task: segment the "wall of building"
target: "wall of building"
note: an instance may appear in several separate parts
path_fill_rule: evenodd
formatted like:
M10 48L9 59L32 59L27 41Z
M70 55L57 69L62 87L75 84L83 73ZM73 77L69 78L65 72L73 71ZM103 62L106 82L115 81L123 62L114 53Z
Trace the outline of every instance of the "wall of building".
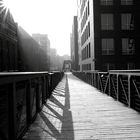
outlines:
M140 31L138 27L140 23L138 19L140 12L139 8L140 4L137 0L84 0L78 2L78 21L79 29L78 27L79 40L78 38L79 46L79 62L81 71L93 70L97 70L106 71L112 69L140 69L140 63L138 60L140 51L139 44L140 44L139 39Z
M140 51L136 46L135 34L135 30L137 30L134 26L134 22L136 22L136 20L132 18L135 16L134 10L135 12L135 6L134 1L119 0L107 1L109 2L102 0L94 0L94 17L95 25L94 23L95 33L95 52L96 64L95 69L101 70L104 71L111 69L134 69L139 68L136 64L136 52L140 52Z
M79 63L78 48L78 27L77 16L74 16L73 21L72 31L71 38L71 55L72 65L72 69L77 71L78 69L79 71Z
M33 34L32 35L33 39L36 41L37 41L41 48L44 52L45 54L46 52L46 57L47 55L46 60L43 61L46 61L48 66L51 64L49 64L50 58L50 41L47 34L43 34L35 33Z
M19 67L20 71L47 71L48 69L48 65L46 59L47 61L47 55L43 50L39 44L21 27L18 27L18 38L19 54Z
M17 52L17 26L12 17L12 16L8 10L7 14L5 10L0 14L0 71L18 71L17 64L18 55Z
M79 57L80 71L83 71L90 70L94 69L94 57L95 59L94 52L94 30L93 13L93 1L91 0L84 0L83 2L82 0L80 4L79 2L78 11L78 22L79 26L80 26L78 30L79 38Z

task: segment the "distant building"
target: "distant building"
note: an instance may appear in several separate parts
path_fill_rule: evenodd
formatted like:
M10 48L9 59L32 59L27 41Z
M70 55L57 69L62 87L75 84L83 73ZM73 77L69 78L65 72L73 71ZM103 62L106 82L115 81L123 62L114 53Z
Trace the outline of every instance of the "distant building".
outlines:
M72 61L70 60L64 60L63 67L63 71L68 72L72 70Z
M47 64L49 67L50 63L49 65L50 59L50 41L47 34L32 34L32 38L33 37L35 41L37 41L39 45L40 45L42 49L46 54L47 58L46 56L46 60L43 61L47 61Z
M60 57L64 60L70 60L70 56L68 55L64 55Z
M50 71L62 71L63 70L63 66L64 60L70 60L70 56L68 55L59 56L57 53L56 49L54 48L50 48Z
M33 39L37 41L42 48L42 49L46 51L46 52L49 51L50 47L50 41L47 34L32 34L32 37L35 38Z
M18 51L16 50L18 49L17 46L17 25L14 21L12 16L9 10L8 11L7 13L4 9L2 13L2 7L0 7L0 71L15 71L19 70L17 68Z
M79 59L80 71L94 70L95 68L93 60L94 56L94 32L93 15L93 0L82 0L84 1L79 0L78 3L78 36L79 54Z
M140 32L139 28L140 22L139 23L140 11L140 4L139 0L83 0L79 0L78 11L78 21L79 29L78 27L79 35L79 53L80 51L79 57L80 71L95 70L99 70L106 71L112 69L139 69L140 67L139 57L140 51Z
M72 65L72 69L77 71L78 69L79 71L79 63L78 48L78 27L77 16L74 16L72 29L71 40L71 55Z
M58 55L57 57L58 65L57 63L58 67L58 70L61 71L62 71L63 67L63 64L65 60L71 60L69 55L65 55L61 56ZM58 62L58 60L59 60L59 61Z
M18 40L19 56L19 67L20 71L47 71L48 69L48 65L46 59L47 61L47 55L45 51L43 51L43 50L39 44L26 32L23 28L19 26L18 29Z
M58 70L58 62L59 60L57 58L57 53L55 48L51 48L50 51L50 71L54 71Z

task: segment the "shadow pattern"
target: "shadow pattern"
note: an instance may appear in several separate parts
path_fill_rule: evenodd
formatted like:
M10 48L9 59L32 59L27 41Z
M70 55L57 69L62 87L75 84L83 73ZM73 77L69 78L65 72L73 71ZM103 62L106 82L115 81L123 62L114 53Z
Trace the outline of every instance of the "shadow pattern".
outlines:
M48 101L45 105L45 107L52 113L50 113L43 111L40 114L41 117L44 122L51 132L51 133L45 129L42 131L44 131L50 135L50 136L55 138L57 140L74 140L74 132L73 125L72 114L70 110L70 96L68 82L67 75L66 77L64 89L61 87L58 88L58 90L57 90L57 86L53 93L49 101L49 104ZM58 130L51 120L50 118L57 119L62 123L60 130ZM64 104L63 104L55 97L60 96L62 98L64 98ZM62 115L53 108L54 106L62 110ZM64 83L61 84L64 85ZM49 118L47 116L49 115Z

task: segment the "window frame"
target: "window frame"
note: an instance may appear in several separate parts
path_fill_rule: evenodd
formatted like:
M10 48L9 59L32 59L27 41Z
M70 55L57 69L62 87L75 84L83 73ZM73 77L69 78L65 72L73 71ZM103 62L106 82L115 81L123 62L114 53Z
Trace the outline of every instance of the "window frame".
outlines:
M124 30L134 30L134 20L133 16L135 16L131 13L122 13L121 16L121 29ZM131 22L131 20L132 20L132 21Z
M114 55L115 53L115 48L114 44L115 46L114 42L114 38L102 38L101 41L101 45L102 55ZM108 47L109 45L107 44L111 43L112 47ZM111 42L109 42L110 39Z
M134 42L136 41L132 38L122 38L122 55L134 55L135 53L135 43ZM131 45L132 44L132 46L128 46ZM124 40L124 41L123 42L123 40ZM132 42L129 42L130 41ZM134 44L133 45L133 43L134 43ZM124 45L123 46L123 44L124 44Z
M101 30L105 31L104 30L110 31L108 30L114 30L114 15L111 13L102 13L101 16Z
M133 5L133 0L121 0L121 5L125 6L129 5Z
M100 0L100 5L105 6L112 6L113 4L113 0Z

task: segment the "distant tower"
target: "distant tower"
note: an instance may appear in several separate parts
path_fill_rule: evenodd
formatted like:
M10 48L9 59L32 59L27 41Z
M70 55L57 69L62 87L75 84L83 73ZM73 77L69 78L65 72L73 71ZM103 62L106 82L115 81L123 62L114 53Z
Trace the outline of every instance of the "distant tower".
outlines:
M79 71L79 63L78 48L78 27L77 16L74 16L73 21L72 31L71 36L71 55L72 65L72 69L77 71L78 69Z
M43 51L47 53L46 54L47 58L46 57L47 61L46 59L47 62L48 68L49 71L50 63L50 41L47 34L32 34L32 37L35 38L33 39L37 41Z
M43 50L48 53L50 49L50 41L47 34L32 34L33 39L37 41Z

